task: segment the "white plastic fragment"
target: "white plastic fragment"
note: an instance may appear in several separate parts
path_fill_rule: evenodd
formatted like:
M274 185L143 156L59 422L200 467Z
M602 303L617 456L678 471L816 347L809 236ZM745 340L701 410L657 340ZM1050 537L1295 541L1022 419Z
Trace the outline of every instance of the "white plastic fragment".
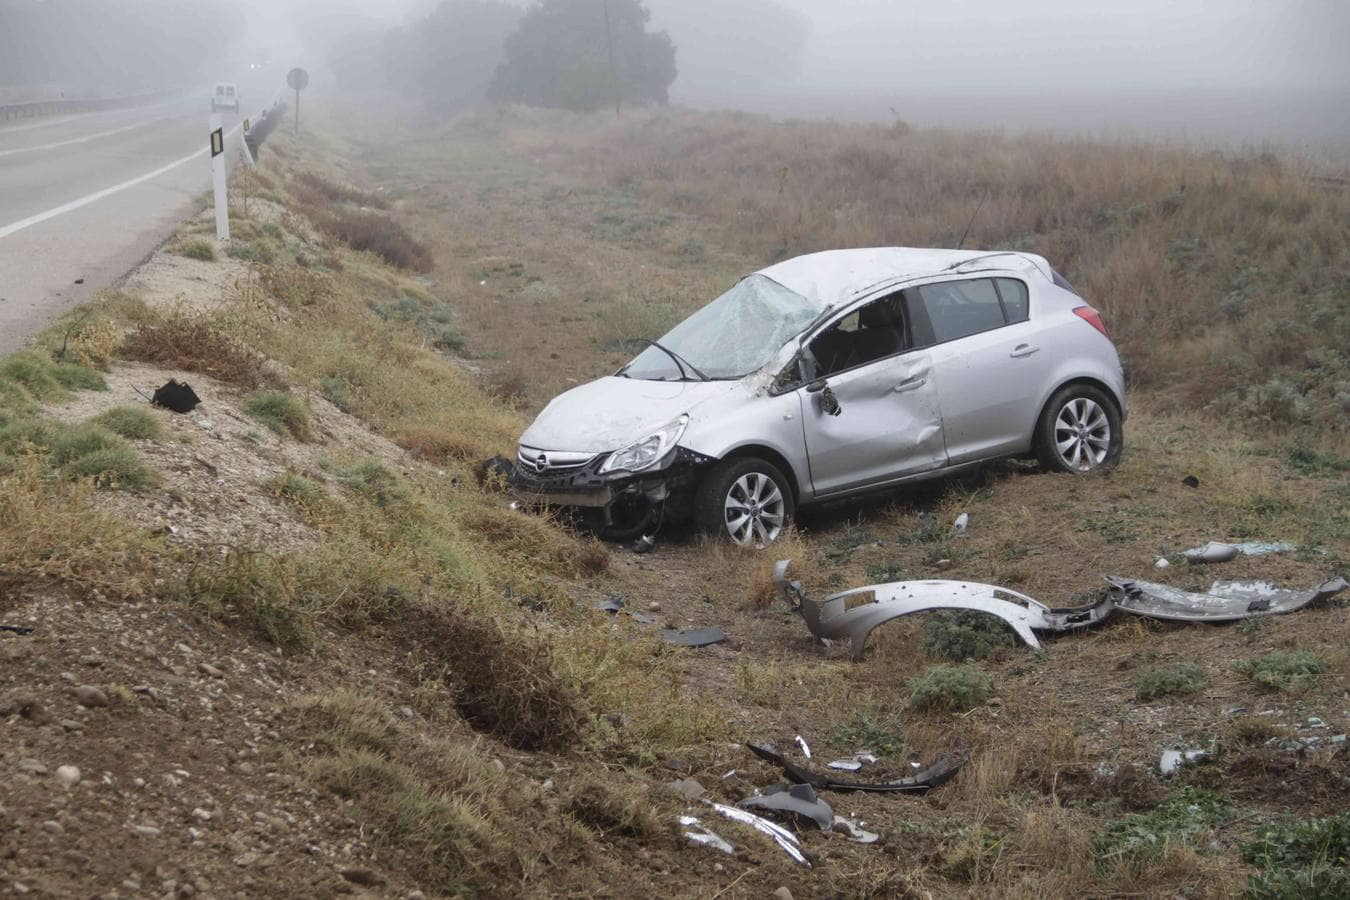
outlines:
M712 807L720 814L729 819L751 826L770 837L799 864L810 867L810 863L800 848L800 842L793 833L762 817L741 809L718 803L711 803Z
M868 844L875 843L879 838L878 834L866 830L860 827L861 823L856 823L841 816L835 815L833 823L832 831L846 835L849 840L859 843Z
M1182 765L1202 759L1209 755L1207 750L1180 751L1176 750L1167 750L1162 753L1159 765L1160 774L1167 776L1174 774Z
M955 519L954 526L957 533L964 533L968 527L969 517L969 513L963 512Z
M717 833L703 826L696 817L688 816L681 816L678 823L688 829L683 832L684 836L694 843L714 848L730 855L734 855L734 847Z
M1170 563L1166 557L1158 557L1155 561L1154 565L1155 569L1164 569L1169 567Z
M808 759L812 758L812 753L806 741L801 735L796 735L795 740L802 751L803 755Z
M860 770L863 764L856 758L848 758L831 761L827 764L828 768L853 772Z

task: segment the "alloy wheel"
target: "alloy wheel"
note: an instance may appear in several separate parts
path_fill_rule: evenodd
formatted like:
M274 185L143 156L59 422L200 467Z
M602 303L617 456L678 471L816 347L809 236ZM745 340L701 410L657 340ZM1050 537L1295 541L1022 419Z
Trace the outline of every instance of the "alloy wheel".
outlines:
M1111 428L1109 417L1098 403L1086 397L1076 397L1064 404L1055 420L1054 433L1056 452L1067 466L1078 471L1088 471L1102 464L1106 459L1110 448Z
M781 490L772 478L760 472L749 472L736 480L727 492L724 502L724 524L729 537L738 545L763 547L777 539L781 534L786 515L785 501Z

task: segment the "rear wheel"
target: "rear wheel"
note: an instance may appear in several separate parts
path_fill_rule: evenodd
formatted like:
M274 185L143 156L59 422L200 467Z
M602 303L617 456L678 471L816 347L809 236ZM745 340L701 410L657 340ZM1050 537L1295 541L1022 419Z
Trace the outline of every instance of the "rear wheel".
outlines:
M741 546L763 547L779 538L790 523L794 509L792 493L786 478L780 470L769 462L752 456L720 462L708 475L698 489L695 501L695 516L701 528L707 533L722 536Z
M1075 473L1110 471L1118 464L1123 446L1123 430L1119 412L1113 400L1101 389L1088 384L1068 385L1057 392L1046 406L1037 425L1036 440L1037 456L1042 466L1048 470Z

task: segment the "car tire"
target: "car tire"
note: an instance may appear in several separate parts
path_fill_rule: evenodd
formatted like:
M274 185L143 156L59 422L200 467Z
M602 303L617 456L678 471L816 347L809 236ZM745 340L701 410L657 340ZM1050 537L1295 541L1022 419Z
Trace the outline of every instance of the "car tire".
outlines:
M1123 447L1123 429L1120 414L1115 401L1101 389L1089 384L1072 384L1058 390L1046 405L1037 424L1035 445L1037 458L1045 470L1078 474L1110 472L1119 462Z
M790 525L794 511L794 500L788 480L776 466L756 457L741 457L720 462L704 479L696 492L694 514L699 526L705 533L724 538L742 546L762 547L776 540ZM744 515L737 516L738 510L744 510Z

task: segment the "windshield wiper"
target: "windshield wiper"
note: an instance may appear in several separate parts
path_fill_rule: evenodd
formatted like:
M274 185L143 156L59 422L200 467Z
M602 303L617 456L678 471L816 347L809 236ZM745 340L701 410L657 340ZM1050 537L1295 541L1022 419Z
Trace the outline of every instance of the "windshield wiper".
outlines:
M684 380L689 380L685 367L688 366L688 370L693 372L702 381L710 381L711 379L690 363L668 348L653 340L645 339L641 339L647 344L664 352L672 358L680 369L681 375Z

